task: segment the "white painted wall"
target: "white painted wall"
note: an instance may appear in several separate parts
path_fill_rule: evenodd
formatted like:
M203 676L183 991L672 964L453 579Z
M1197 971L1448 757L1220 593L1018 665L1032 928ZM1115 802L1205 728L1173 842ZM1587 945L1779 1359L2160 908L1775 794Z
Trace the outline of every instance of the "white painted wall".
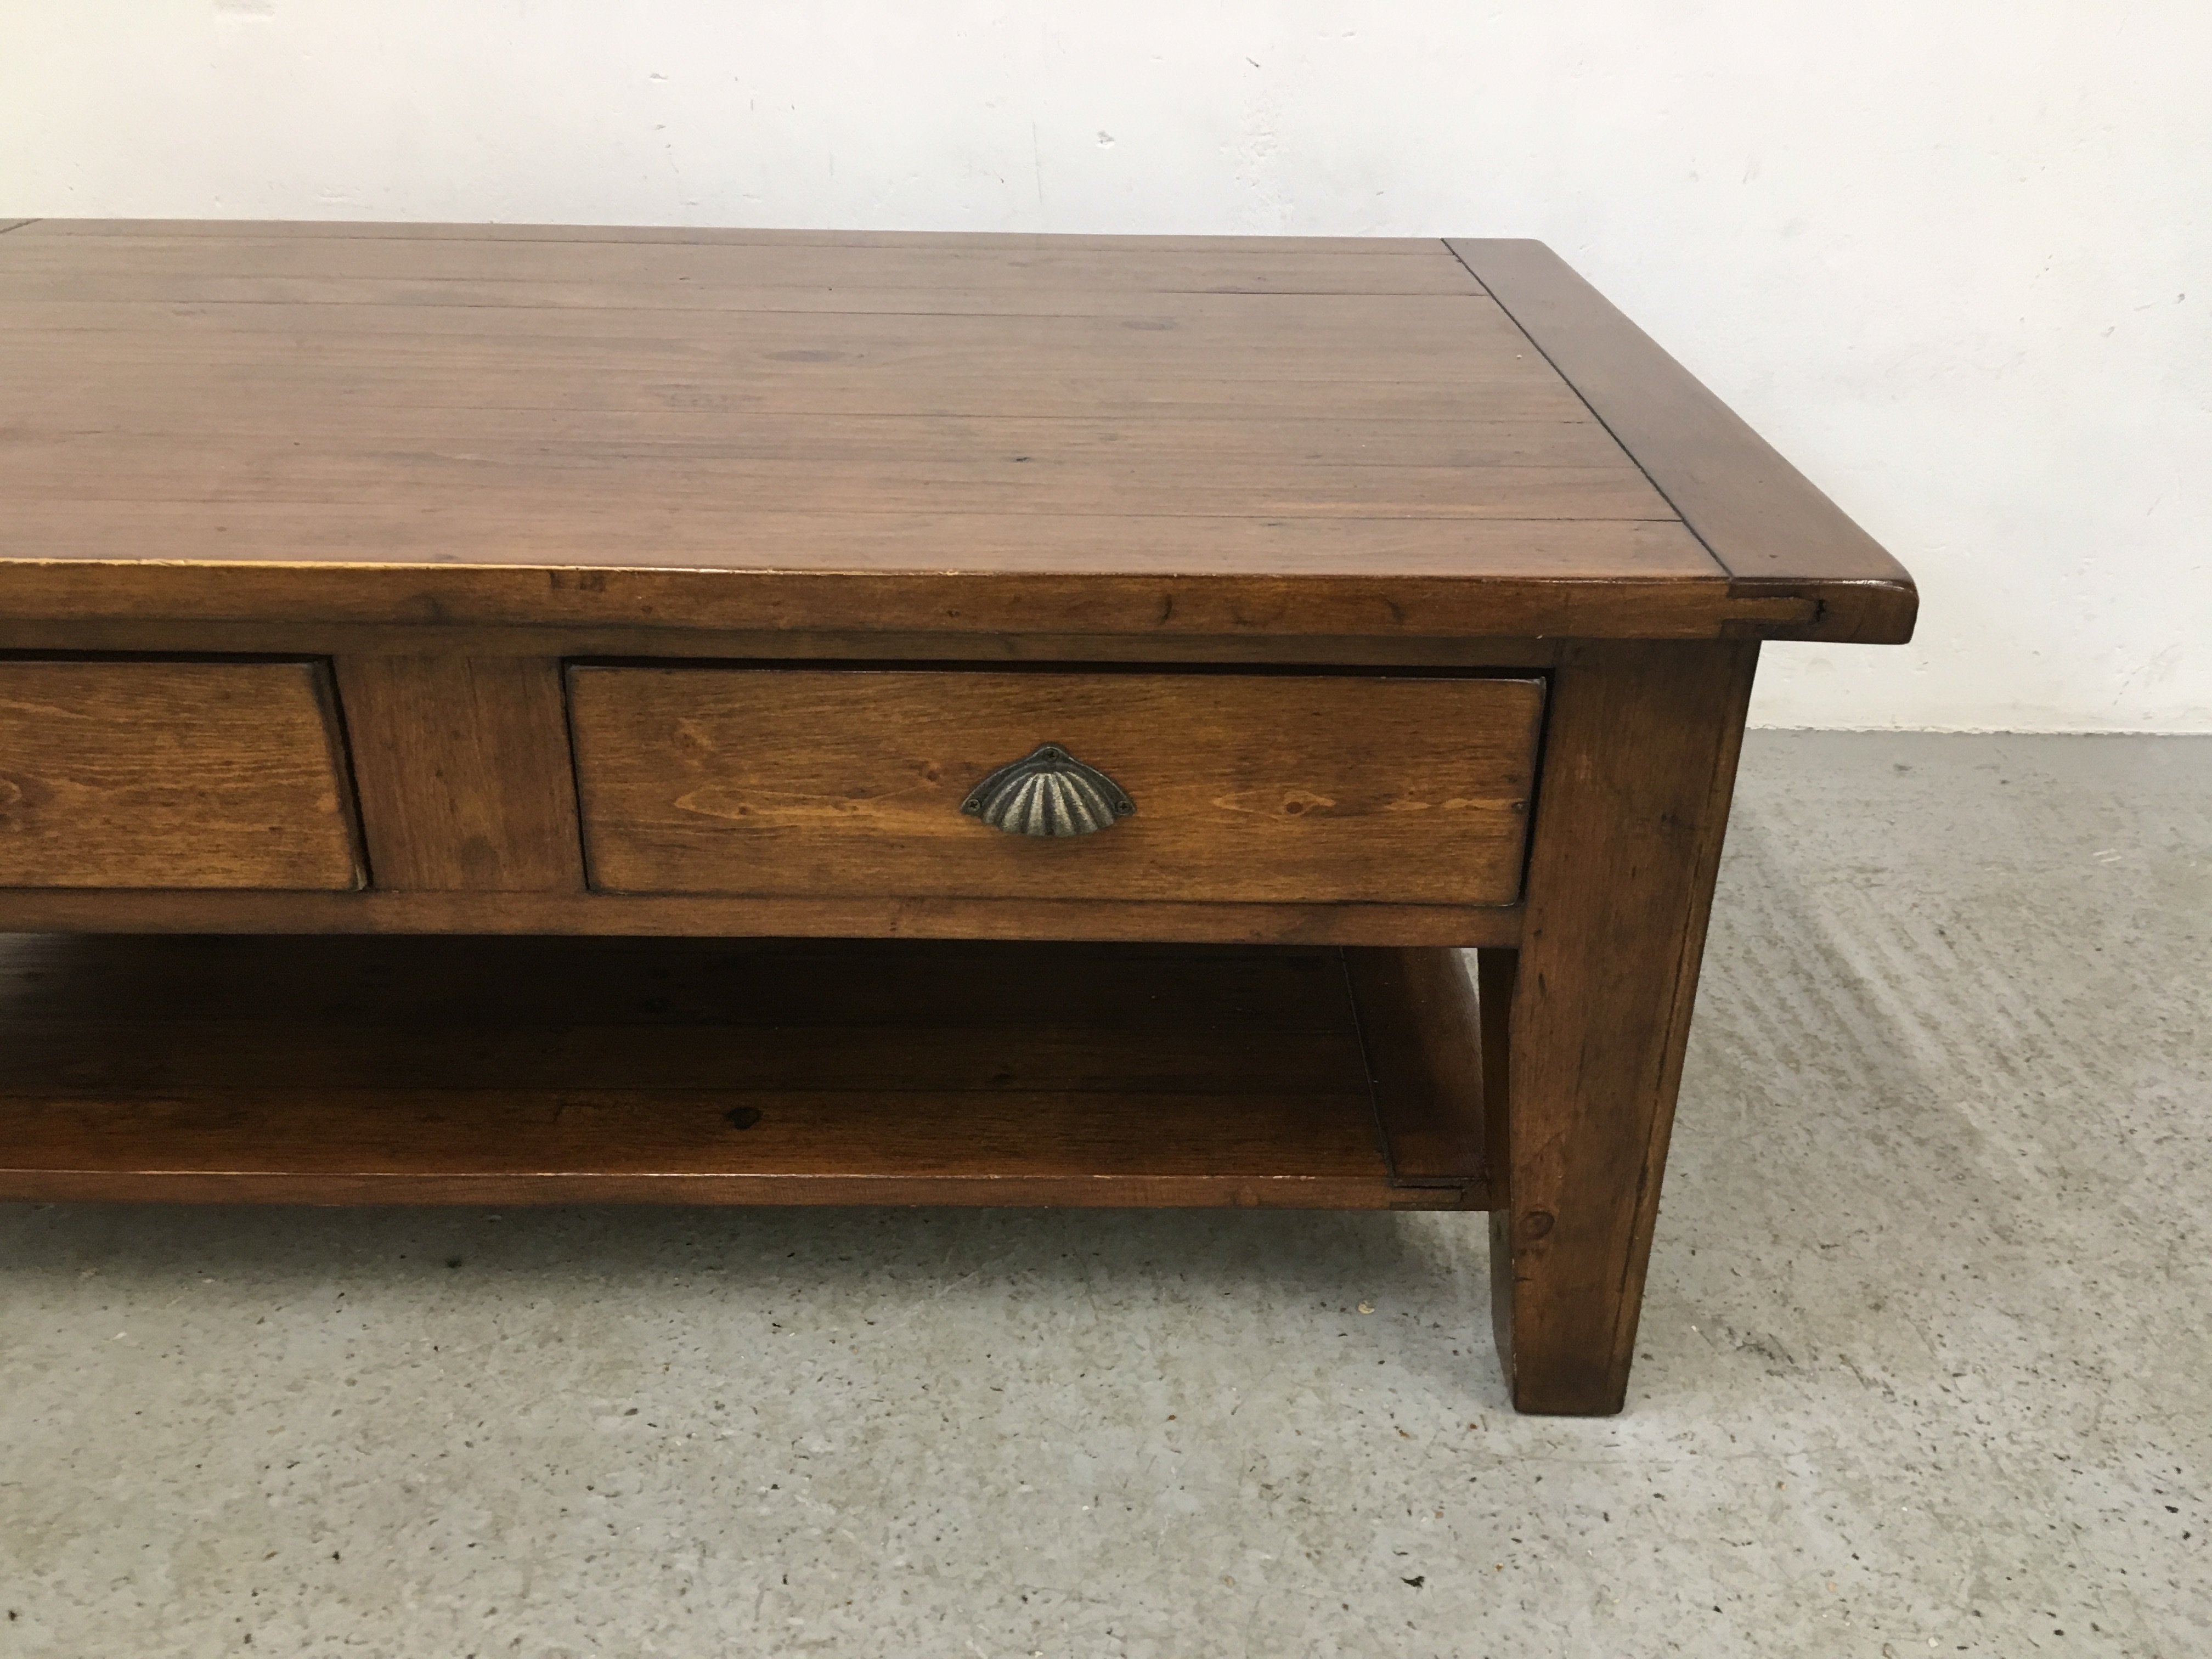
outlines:
M1756 0L1036 3L718 3L700 0L0 0L0 215L347 217L1105 231L1532 234L1554 244L1890 545L1923 581L1922 640L1908 650L1772 647L1755 716L1767 724L2212 732L2212 4L2206 0L1866 0L1826 7Z

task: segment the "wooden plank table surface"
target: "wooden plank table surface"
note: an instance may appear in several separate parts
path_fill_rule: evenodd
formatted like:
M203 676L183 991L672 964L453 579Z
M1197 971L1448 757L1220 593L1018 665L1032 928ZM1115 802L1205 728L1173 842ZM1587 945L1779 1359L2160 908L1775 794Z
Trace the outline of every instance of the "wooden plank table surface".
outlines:
M1500 1356L1521 1409L1592 1413L1621 1407L1733 771L1761 640L1905 640L1917 603L1906 573L1787 462L1546 247L1529 242L0 220L0 1197L1312 1204L1487 1209ZM1099 809L985 811L984 784L1002 778Z

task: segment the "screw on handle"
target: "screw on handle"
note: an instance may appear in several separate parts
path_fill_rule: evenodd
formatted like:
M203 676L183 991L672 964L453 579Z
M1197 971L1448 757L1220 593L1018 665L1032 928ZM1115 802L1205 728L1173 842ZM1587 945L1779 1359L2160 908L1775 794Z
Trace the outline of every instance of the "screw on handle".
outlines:
M976 784L962 802L960 811L1003 831L1041 837L1060 837L1092 834L1108 828L1135 810L1130 797L1108 775L1075 758L1059 744L1047 743L1021 759L998 768Z

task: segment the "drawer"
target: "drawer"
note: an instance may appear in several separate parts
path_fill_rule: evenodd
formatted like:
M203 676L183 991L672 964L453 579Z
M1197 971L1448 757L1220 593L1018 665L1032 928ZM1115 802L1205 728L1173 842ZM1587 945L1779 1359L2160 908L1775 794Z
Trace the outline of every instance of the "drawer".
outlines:
M352 890L363 881L354 816L325 670L314 662L0 660L0 887Z
M1217 673L577 665L568 671L571 717L591 883L622 893L1503 905L1518 898L1544 689L1536 678ZM1134 809L1095 833L1035 835L998 830L962 805L981 780L1049 744L1103 775Z

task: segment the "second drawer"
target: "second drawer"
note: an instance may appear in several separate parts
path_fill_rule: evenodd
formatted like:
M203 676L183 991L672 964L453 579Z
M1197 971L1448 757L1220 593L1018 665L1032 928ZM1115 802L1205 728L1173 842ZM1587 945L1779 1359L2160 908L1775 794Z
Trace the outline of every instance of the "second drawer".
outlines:
M623 893L1506 905L1518 898L1544 691L1537 678L1165 672L1025 672L573 665L568 674L591 884ZM1049 743L1108 775L1135 808L1101 833L1040 837L997 830L960 807L984 776Z

